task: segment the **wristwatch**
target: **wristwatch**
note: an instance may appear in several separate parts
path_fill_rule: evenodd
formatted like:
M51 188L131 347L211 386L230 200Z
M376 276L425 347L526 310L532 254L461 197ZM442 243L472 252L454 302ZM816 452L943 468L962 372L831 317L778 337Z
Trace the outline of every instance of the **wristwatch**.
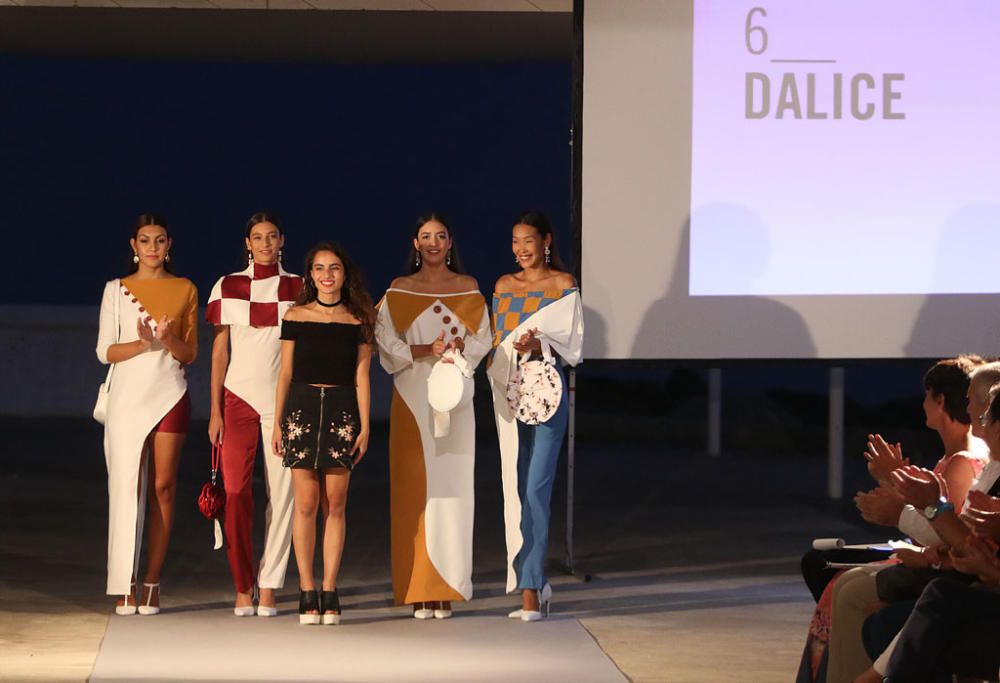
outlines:
M925 518L932 521L944 511L954 511L954 505L950 502L945 497L941 497L936 505L927 506L923 511Z

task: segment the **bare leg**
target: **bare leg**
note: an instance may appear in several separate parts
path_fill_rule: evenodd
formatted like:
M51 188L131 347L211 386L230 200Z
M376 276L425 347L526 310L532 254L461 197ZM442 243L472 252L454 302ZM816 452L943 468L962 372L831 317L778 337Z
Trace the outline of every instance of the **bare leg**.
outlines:
M261 606L270 607L274 607L276 603L275 589L271 588L260 588L259 602Z
M350 472L345 469L328 469L323 474L324 490L324 509L326 513L324 527L323 550L324 573L323 582L323 590L335 591L337 578L341 562L346 534L346 525L345 512Z
M293 545L299 576L301 590L316 590L313 575L313 563L315 552L317 511L319 507L320 495L320 487L318 474L315 470L301 469L292 469L292 481L294 501L293 534Z
M174 519L177 477L180 455L186 434L168 433L154 433L150 439L151 443L149 485L149 516L147 566L144 583L156 584L160 582L160 575L166 554ZM154 591L150 605L159 606L159 591ZM144 591L143 599L145 604L147 596Z
M538 591L533 589L524 589L522 592L522 609L526 611L537 611L541 608L538 599Z

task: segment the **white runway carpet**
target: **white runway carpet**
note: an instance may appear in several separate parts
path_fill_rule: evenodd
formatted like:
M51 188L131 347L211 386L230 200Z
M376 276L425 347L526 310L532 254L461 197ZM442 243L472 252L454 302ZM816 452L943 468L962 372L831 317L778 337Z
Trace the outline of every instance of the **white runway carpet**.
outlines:
M92 683L108 681L332 681L358 683L422 682L453 683L541 681L545 683L607 683L627 681L576 618L555 615L547 620L530 624L504 618L502 614L481 615L457 613L451 620L418 621L404 616L404 610L383 608L347 610L340 626L300 626L290 604L278 618L233 618L231 608L194 609L184 608L151 617L112 617L90 679Z

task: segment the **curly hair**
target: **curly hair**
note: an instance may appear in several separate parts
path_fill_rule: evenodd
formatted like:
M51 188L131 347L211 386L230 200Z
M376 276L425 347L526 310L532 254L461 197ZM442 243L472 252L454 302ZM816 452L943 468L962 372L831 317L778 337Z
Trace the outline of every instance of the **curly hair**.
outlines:
M306 254L303 275L303 286L295 305L303 305L316 300L319 294L311 278L311 271L316 255L324 251L333 253L341 260L345 274L345 280L341 290L342 301L348 311L360 321L363 340L367 343L372 343L374 336L375 314L372 299L366 288L363 274L354 264L346 250L336 242L321 242L310 249Z

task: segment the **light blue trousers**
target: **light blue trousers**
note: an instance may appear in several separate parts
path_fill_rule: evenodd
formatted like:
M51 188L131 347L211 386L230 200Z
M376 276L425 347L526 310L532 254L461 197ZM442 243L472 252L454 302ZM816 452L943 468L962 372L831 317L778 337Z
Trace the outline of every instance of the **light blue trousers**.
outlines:
M550 502L562 442L566 432L568 420L568 399L565 376L561 368L557 368L562 379L564 391L558 409L547 422L536 425L528 425L518 422L518 490L521 502L521 521L520 528L524 543L513 562L518 581L518 589L541 589L547 581L544 570L551 513Z

